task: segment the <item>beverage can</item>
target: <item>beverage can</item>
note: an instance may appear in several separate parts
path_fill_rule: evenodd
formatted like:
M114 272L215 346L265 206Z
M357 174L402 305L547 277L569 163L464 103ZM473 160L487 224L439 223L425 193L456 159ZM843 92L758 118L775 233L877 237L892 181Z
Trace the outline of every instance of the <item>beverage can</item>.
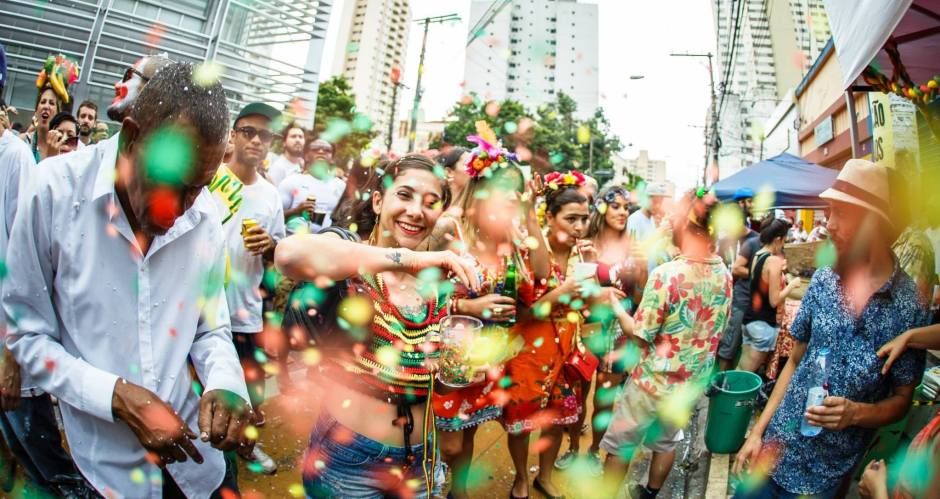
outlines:
M246 218L242 220L241 234L244 240L248 235L248 230L259 225L257 220L250 218Z

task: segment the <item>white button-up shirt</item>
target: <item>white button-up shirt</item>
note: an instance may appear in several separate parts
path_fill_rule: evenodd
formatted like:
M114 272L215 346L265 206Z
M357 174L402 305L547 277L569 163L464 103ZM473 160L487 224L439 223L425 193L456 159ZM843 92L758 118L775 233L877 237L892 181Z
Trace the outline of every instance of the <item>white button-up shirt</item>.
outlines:
M243 374L230 336L228 311L223 289L224 262L221 224L209 193L206 189L165 235L155 237L147 254L143 256L113 188L118 144L118 135L104 143L43 161L29 177L13 227L8 254L9 279L17 285L4 288L3 306L16 327L11 326L7 342L16 359L41 387L58 398L71 453L80 470L103 496L161 498L161 471L145 459L145 451L127 424L112 418L112 394L119 377L148 389L171 405L196 434L199 402L187 367L190 359L206 391L225 388L248 400ZM194 443L206 461L201 466L190 460L168 466L169 472L187 497L208 497L222 482L225 467L222 453L198 439Z

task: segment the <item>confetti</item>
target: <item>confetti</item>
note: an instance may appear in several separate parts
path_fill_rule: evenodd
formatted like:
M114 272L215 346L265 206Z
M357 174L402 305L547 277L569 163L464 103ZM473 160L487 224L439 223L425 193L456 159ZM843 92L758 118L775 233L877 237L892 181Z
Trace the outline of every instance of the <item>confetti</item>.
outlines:
M201 63L193 68L192 76L192 80L195 85L202 87L209 87L219 82L220 78L224 71L224 66L220 63L214 60L210 60Z

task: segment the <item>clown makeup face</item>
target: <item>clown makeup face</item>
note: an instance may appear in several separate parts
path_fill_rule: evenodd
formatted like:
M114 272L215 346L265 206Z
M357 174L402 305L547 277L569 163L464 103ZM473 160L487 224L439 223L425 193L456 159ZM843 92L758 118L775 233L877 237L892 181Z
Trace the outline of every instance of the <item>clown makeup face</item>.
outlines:
M121 79L114 84L115 96L107 110L108 117L117 121L121 121L129 112L141 89L149 79L143 72L149 58L146 57L139 60L132 66L127 68Z

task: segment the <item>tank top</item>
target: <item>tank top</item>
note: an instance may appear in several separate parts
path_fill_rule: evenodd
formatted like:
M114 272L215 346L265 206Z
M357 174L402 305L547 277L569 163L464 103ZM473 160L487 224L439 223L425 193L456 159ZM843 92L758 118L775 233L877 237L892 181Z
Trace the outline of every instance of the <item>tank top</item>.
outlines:
M770 252L762 250L756 254L752 269L750 282L751 300L751 305L747 310L744 321L747 323L757 321L763 321L772 326L777 326L777 309L771 305L769 294L769 281L766 287L760 286L764 279L762 273L767 260L771 256Z

